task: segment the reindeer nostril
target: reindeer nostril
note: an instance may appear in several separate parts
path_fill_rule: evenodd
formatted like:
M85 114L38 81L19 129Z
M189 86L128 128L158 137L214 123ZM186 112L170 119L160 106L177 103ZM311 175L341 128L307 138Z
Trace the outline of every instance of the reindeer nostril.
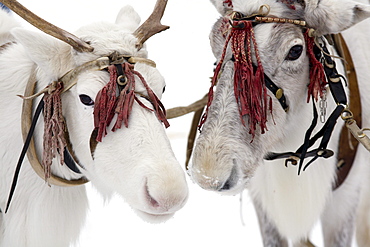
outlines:
M235 164L232 169L229 177L220 189L219 191L223 191L232 189L236 184L237 186L238 180L238 174L237 167Z
M146 196L149 203L152 207L156 208L160 206L160 205L157 200L154 199L149 192L148 185L146 185Z
M160 206L158 202L152 197L149 195L149 201L151 205L151 206L155 207L155 208Z
M224 190L228 190L232 188L230 187L233 187L230 180L227 180L223 186L220 190L223 191Z

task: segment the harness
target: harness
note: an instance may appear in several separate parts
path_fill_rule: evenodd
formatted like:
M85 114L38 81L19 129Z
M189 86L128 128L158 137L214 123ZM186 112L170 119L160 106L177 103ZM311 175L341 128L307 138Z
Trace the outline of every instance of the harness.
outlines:
M337 72L335 63L326 46L326 40L322 37L316 37L313 29L308 28L305 21L273 17L267 16L269 12L269 6L264 5L260 7L260 13L245 17L242 13L234 12L230 14L230 20L231 30L225 45L223 54L215 70L215 74L212 81L212 85L208 95L209 99L206 111L202 118L199 127L200 128L207 118L207 111L213 99L213 87L216 85L226 52L229 40L234 40L231 36L237 33L236 29L251 33L249 40L239 42L254 42L253 29L247 26L250 25L255 26L262 23L289 23L301 26L305 33L308 54L311 66L310 75L311 82L308 88L309 93L308 102L312 97L313 115L313 120L306 132L303 144L294 152L277 153L271 152L264 157L266 160L285 159L285 165L289 164L298 165L298 174L319 158L329 158L335 154L332 150L327 149L327 146L338 118L341 116L345 123L345 125L355 137L361 143L370 151L370 139L362 132L367 129L360 129L357 125L354 119L354 114L349 109L346 94L344 90L342 81L344 78ZM323 126L316 134L312 136L313 131L317 124L319 116L314 101L318 96L323 97L323 91L328 87L337 105ZM274 96L278 99L285 112L289 111L283 89L279 88L264 72L261 76L266 88L272 92ZM253 43L255 51L257 63L253 68L252 77L247 77L253 80L258 76L258 72L260 65L257 46ZM264 132L265 124L259 120L255 121L256 116L247 111L239 110L241 116L248 115L254 121L260 124L262 135ZM232 44L233 59L235 72L236 76L240 71L239 65L235 61L235 56L244 52L237 50L236 54ZM234 76L234 91L240 90L240 86L253 89L254 87L237 84L238 77ZM354 153L351 158L345 161L340 151L338 158L343 163L347 163L346 168L350 167L350 159L353 161ZM241 96L235 96L240 109L252 107L242 105ZM319 143L318 147L311 150L309 149L317 142ZM304 159L311 157L311 158L303 168ZM250 124L250 132L253 136L254 131ZM245 53L251 54L248 46ZM358 83L351 80L350 84L355 85ZM344 180L341 178L336 187ZM342 149L349 146L340 145ZM341 175L342 178L346 178L346 174ZM314 78L320 78L313 83ZM348 55L344 58L349 60ZM263 10L267 8L267 13Z
M95 100L96 106L94 107L95 123L95 128L92 133L90 140L91 155L93 155L97 142L102 141L103 136L106 134L106 130L113 118L114 114L118 113L117 121L125 121L125 126L128 127L128 118L134 101L144 108L154 112L167 128L169 125L165 116L165 110L161 102L147 84L139 72L135 71L133 65L138 62L154 67L156 66L154 62L148 59L126 55L121 55L115 52L108 56L99 58L81 65L69 71L56 82L53 82L39 92L35 93L37 82L35 70L36 66L32 67L32 73L27 83L23 98L22 116L21 123L24 145L17 164L5 212L7 212L15 190L21 166L26 155L32 167L36 173L50 185L62 186L67 187L81 185L89 181L84 177L77 179L66 179L54 174L50 172L51 159L59 154L61 165L66 164L69 169L75 173L81 174L80 170L84 168L73 151L69 136L67 127L63 116L56 120L63 123L61 133L53 132L45 140L46 129L44 133L44 148L46 140L52 138L56 142L65 144L55 148L55 143L50 148L54 148L56 152L47 154L51 157L49 166L45 162L45 148L42 163L38 157L33 138L33 133L39 116L44 112L44 119L47 118L45 107L46 102L45 98L50 97L54 100L51 104L51 115L58 115L57 111L61 110L61 106L60 95L76 85L78 76L85 71L92 71L109 70L110 74L110 81L98 94L101 98ZM139 77L147 91L148 95L135 91L135 76ZM43 98L37 106L33 117L32 118L33 103L33 99L43 94ZM146 99L153 105L153 109L148 108L140 101L136 95ZM122 109L117 109L127 102L130 103ZM120 123L116 124L113 131L121 127ZM105 108L107 104L111 106L110 112ZM110 100L103 99L107 94L107 90ZM59 126L51 126L54 129Z

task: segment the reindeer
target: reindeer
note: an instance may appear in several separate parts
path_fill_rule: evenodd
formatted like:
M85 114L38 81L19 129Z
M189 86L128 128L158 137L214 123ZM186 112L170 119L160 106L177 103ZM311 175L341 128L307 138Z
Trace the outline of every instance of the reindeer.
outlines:
M168 28L160 23L167 1L159 0L151 16L139 28L140 18L130 5L121 9L114 24L102 22L80 28L75 36L52 25L30 12L17 2L6 0L2 3L53 37L19 27L18 23L5 11L0 12L1 24L0 82L1 86L1 104L0 113L3 117L0 126L1 135L0 196L0 246L13 247L68 246L77 239L85 221L88 203L84 184L89 180L107 200L115 193L121 195L140 217L149 222L162 222L170 218L186 203L188 192L185 176L174 155L162 124L168 126L163 106L160 101L165 85L164 79L155 67L155 63L148 59L144 42L151 36Z
M208 106L200 124L201 131L197 140L189 170L192 179L203 189L229 194L236 194L247 188L252 198L258 217L264 246L288 246L289 242L296 246L313 246L306 240L316 222L321 219L325 246L350 246L357 221L357 246L370 246L369 197L369 167L370 152L364 146L359 145L352 168L343 183L334 190L334 185L339 179L337 172L339 140L343 121L339 120L337 126L333 127L340 115L345 121L351 114L352 103L348 106L345 89L343 62L334 58L338 56L329 45L331 34L342 33L351 53L356 70L362 108L362 126L370 126L369 88L366 76L370 69L369 38L369 22L363 21L370 16L370 6L349 0L310 0L302 1L236 0L231 1L211 0L222 16L213 26L210 36L212 50L218 62L209 95ZM368 141L363 131L356 127L362 138ZM346 126L352 128L351 122L346 122ZM332 114L325 117L325 111Z

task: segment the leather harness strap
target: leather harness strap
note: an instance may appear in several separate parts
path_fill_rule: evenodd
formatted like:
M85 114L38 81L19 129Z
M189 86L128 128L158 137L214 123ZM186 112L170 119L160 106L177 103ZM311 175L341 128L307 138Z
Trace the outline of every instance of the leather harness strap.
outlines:
M353 114L353 118L355 119L359 126L361 126L361 106L360 95L356 73L354 66L353 61L348 48L341 34L337 34L332 38L334 38L335 46L340 56L344 58L345 62L344 64L347 77L348 85L350 92L350 107ZM345 180L349 173L353 164L357 150L358 145L358 141L354 138L352 136L346 126L343 126L341 131L337 155L338 162L337 173L337 180L332 189L337 189Z
M350 103L354 120L355 118L361 127L361 106L360 97L357 78L353 62L349 52L348 48L345 43L341 34L336 34L338 35L333 35L335 46L340 56L343 57L346 62L345 66L349 89L351 93L350 94ZM356 139L352 138L347 127L343 126L341 133L340 138L337 155L338 162L337 177L337 181L333 186L333 190L339 187L345 180L349 173L353 163L356 154L358 143ZM187 152L185 165L187 170L194 143L195 135L196 135L194 130L196 125L199 121L199 112L196 112L194 116L192 125L188 140ZM199 111L203 110L202 107Z

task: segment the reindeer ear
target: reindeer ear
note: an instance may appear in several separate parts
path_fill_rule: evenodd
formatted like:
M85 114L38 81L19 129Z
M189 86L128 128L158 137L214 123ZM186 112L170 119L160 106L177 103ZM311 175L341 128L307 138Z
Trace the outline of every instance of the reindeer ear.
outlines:
M214 5L218 11L222 16L226 15L227 12L232 11L232 5L231 1L219 0L211 0L211 1Z
M133 32L136 30L139 25L141 21L141 19L140 17L134 9L129 5L126 6L122 8L117 16L116 20L116 24L117 24L123 27L124 30L129 30L127 31Z
M42 33L26 30L22 28L15 28L11 30L11 34L14 36L16 41L24 46L26 52L32 61L34 61L49 77L50 78L57 79L61 74L70 69L72 61L71 56L72 48L67 44L52 37Z
M310 0L306 1L305 14L305 19L308 25L309 26L315 29L318 35L323 35L327 34L338 33L348 28L365 19L370 17L370 6L358 3L351 0Z

